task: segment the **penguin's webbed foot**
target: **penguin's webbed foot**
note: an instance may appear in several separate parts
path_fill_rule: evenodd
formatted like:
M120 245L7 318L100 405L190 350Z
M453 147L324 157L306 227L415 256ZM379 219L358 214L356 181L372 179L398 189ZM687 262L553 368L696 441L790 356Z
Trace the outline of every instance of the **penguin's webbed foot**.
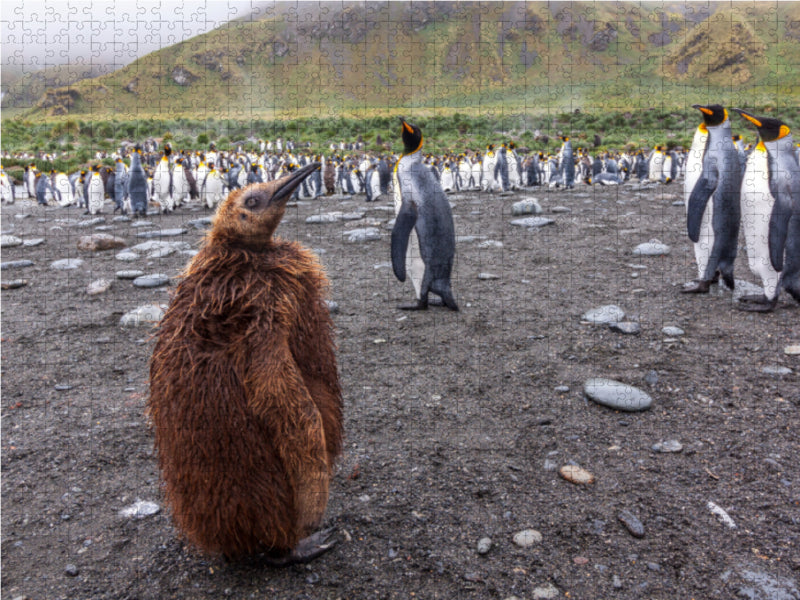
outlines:
M711 282L703 280L694 280L696 281L687 282L680 291L681 293L704 294L709 293Z
M268 565L275 567L283 567L291 565L307 563L327 552L338 544L342 540L336 535L336 528L328 528L317 532L299 541L296 547L290 552L281 556L276 556L264 555L264 562Z
M401 310L417 311L418 310L426 310L428 307L428 301L418 300L412 304L402 304L397 307Z
M764 295L753 294L740 297L735 307L739 310L747 312L770 312L774 310L777 304L778 296L771 300Z

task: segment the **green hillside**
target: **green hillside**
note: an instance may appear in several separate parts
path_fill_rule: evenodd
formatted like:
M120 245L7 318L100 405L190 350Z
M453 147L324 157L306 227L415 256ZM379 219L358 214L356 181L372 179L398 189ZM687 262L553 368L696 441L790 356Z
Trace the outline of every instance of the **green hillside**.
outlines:
M192 118L234 119L353 116L476 114L588 112L683 108L695 102L745 106L795 106L800 98L794 67L800 63L800 3L526 3L522 2L474 3L346 3L275 4L267 11L151 54L109 75L46 90L25 118L72 115L87 119Z

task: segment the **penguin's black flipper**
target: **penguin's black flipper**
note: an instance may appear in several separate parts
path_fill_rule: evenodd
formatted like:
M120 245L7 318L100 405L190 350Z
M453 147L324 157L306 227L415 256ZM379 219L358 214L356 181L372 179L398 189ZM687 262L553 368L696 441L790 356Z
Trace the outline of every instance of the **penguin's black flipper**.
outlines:
M392 231L391 246L391 253L393 270L398 280L402 282L406 280L406 266L405 262L409 239L411 232L416 224L418 213L416 205L412 202L403 202L400 210L396 218L395 224Z
M688 236L693 243L697 243L699 239L702 220L709 199L716 189L718 180L718 172L714 169L709 172L704 171L703 174L694 187L689 198L687 213L687 224Z
M790 195L780 190L776 196L775 201L770 218L768 234L768 244L770 257L770 261L774 269L779 272L783 270L784 254L788 233L790 219L792 215L792 200Z

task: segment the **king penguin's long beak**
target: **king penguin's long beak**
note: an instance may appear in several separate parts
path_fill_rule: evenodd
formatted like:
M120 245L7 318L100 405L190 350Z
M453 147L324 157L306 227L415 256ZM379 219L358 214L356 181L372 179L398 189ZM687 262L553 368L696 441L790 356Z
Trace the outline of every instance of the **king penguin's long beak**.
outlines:
M321 167L321 162L314 162L284 177L279 180L279 185L268 202L272 204L289 198L294 191L306 177Z

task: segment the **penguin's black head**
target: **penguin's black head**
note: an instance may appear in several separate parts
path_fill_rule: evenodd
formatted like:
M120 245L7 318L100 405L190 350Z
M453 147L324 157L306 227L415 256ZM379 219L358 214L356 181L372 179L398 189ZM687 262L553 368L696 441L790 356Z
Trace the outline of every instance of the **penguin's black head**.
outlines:
M733 110L737 112L748 121L754 124L757 128L762 141L769 142L780 139L791 133L790 129L785 123L778 119L763 117L758 117L743 110L734 108Z
M306 177L321 167L321 163L314 162L275 181L250 185L245 188L232 191L219 207L210 236L212 240L221 243L239 243L255 249L268 248L271 244L272 237L283 216L287 202L293 193Z
M164 156L168 156L173 152L169 143L168 143L164 145Z
M423 138L420 128L415 125L408 123L404 118L400 117L402 140L404 144L404 154L411 154L422 148Z
M706 126L716 126L722 124L728 118L727 111L721 105L715 104L706 106L698 105L693 105L692 107L701 111L703 117L703 121Z

